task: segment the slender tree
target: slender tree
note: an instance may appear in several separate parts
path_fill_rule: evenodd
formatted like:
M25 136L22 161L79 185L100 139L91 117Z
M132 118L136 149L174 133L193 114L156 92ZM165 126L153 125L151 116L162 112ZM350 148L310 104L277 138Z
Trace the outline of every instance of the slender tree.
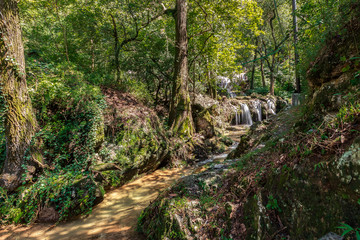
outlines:
M175 69L172 87L172 97L170 107L170 113L169 120L174 132L180 135L186 136L190 136L194 133L193 121L191 111L191 102L188 89L189 74L188 71L188 47L187 24L187 0L176 0L176 6L174 15L176 28L175 64L174 65Z
M252 68L252 72L250 80L250 89L254 89L254 82L255 70L256 66L257 54L258 50L256 48L254 51L254 56ZM256 38L256 42L255 44L258 49L258 37Z
M5 111L5 125L6 147L6 158L0 179L0 186L12 191L18 187L21 182L21 178L23 171L24 157L27 151L30 147L30 143L35 133L37 124L33 111L31 101L28 94L27 89L25 69L25 61L23 44L21 36L21 31L19 19L19 12L16 0L2 0L0 3L0 74L1 94L5 100L6 104ZM34 154L32 157L37 158Z
M299 56L297 47L298 37L298 27L297 22L296 11L297 7L296 0L292 0L293 14L293 20L294 36L294 40L295 58L295 68L296 86L296 93L300 93L301 91L301 85L300 78L298 70Z

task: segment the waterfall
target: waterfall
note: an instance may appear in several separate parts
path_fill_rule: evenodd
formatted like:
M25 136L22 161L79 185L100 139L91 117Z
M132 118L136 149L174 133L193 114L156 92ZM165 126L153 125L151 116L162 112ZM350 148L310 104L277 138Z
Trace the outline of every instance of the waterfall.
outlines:
M237 108L235 108L235 125L240 125L241 121L241 119L239 111L238 112Z
M267 102L268 108L271 114L276 115L276 107L274 103L271 99L268 99Z
M239 74L235 74L233 80L239 83L242 82L248 81L247 80L247 78L246 73L241 73Z
M229 78L221 76L218 76L218 78L220 81L220 87L226 89L230 97L231 98L237 97L236 96L236 94L232 91L231 80Z
M249 108L247 104L241 103L241 120L242 124L248 125L252 125L253 123L251 115Z
M257 100L258 101L254 101L253 105L254 105L257 115L257 121L262 121L262 110L261 101Z

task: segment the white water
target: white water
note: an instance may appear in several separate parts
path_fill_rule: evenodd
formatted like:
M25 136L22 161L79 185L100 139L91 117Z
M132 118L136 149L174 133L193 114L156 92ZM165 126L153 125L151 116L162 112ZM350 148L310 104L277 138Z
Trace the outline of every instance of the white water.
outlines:
M274 102L270 99L268 99L267 102L268 107L271 114L276 115L276 107Z
M241 119L239 111L238 112L237 108L235 108L235 125L240 125Z
M241 73L239 74L235 74L233 78L235 81L241 83L239 82L247 81L247 78L246 73Z
M253 123L251 115L249 108L247 104L241 103L241 123L247 125L253 125Z
M261 101L257 100L253 102L253 104L257 113L257 121L262 121L262 110Z
M226 89L230 97L231 98L232 98L236 97L236 95L232 90L231 80L229 78L221 76L218 76L218 80L220 80L220 87Z

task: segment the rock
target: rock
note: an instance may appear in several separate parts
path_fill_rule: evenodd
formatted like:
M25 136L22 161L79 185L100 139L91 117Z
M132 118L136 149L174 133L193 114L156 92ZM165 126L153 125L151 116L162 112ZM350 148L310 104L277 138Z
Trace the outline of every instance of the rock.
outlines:
M327 234L319 239L320 240L341 240L345 239L343 237L331 232Z
M54 207L44 207L46 208L42 208L39 212L37 220L38 223L55 223L59 220L60 216L58 212L56 211Z
M211 137L215 136L215 124L213 119L211 115L210 116L210 111L207 109L199 113L196 117L194 121L195 121L195 127L197 132L201 134L207 138L211 138Z
M276 100L275 105L276 103L276 111L277 113L286 108L289 104L287 101L280 97L277 97Z
M249 135L245 135L241 137L240 140L239 144L235 150L230 153L229 154L227 158L228 159L233 159L239 156L240 156L248 150L250 149L249 140L250 142L250 137Z

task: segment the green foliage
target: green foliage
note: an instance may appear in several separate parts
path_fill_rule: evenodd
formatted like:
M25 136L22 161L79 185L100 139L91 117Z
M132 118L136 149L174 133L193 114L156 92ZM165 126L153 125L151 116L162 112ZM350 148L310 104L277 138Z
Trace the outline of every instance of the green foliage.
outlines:
M4 97L3 99L1 91L1 85L0 88L0 126L0 169L2 169L3 164L5 160L6 154L6 147L5 142L6 144L5 137L4 118L5 108Z
M277 199L273 197L275 196L271 195L270 195L268 199L268 202L266 206L267 209L275 210L279 212L282 212L281 208L279 207Z
M79 172L68 170L61 172L49 172L40 177L37 182L30 186L23 186L18 194L7 195L5 191L0 188L0 214L2 217L2 223L30 223L35 219L40 208L53 206L55 210L59 211L60 217L59 221L67 219L67 217L83 213L88 213L92 208L95 198L96 185L91 181L91 177L88 172ZM75 185L78 185L80 181L84 184L80 187Z
M342 28L347 21L352 18L351 11L356 1L350 0L341 1L333 0L328 1L326 0L315 1L317 0L311 0L300 3L300 7L298 12L299 18L300 29L304 29L300 33L300 39L299 48L302 59L300 66L300 70L304 78L311 62L316 58L319 51L326 43L326 39L333 36L335 34L339 36L352 33L345 32ZM350 66L348 64L342 71L348 71ZM346 56L341 56L341 60L346 60Z
M356 240L360 240L360 228L354 228L347 224L343 223L341 223L341 224L338 228L343 230L342 236L350 235L354 235L356 238Z
M92 179L92 173L88 170L95 160L94 154L104 139L103 110L106 105L102 94L99 88L85 82L82 74L68 66L60 66L56 67L50 64L43 63L35 59L28 59L28 74L29 92L33 101L33 106L37 109L36 114L41 129L36 135L42 139L41 148L43 152L44 161L49 168L33 179L34 183L23 185L16 194L8 195L2 191L0 199L0 213L3 223L31 222L37 215L39 208L48 207L54 207L60 214L60 220L65 220L69 216L88 212L94 204L96 185ZM0 127L0 161L3 157L5 145L3 139L3 131Z
M253 94L251 93L256 93L261 95L265 95L264 96L268 94L269 93L269 89L266 87L257 87L259 88L250 89L247 91L245 92L249 95Z
M349 123L354 121L360 114L360 103L359 101L353 102L349 101L349 102L341 107L339 111L336 116L337 118L337 126L342 126L346 123Z
M353 79L350 80L352 81L350 81L353 86L355 86L360 85L360 71L357 71L354 75Z

